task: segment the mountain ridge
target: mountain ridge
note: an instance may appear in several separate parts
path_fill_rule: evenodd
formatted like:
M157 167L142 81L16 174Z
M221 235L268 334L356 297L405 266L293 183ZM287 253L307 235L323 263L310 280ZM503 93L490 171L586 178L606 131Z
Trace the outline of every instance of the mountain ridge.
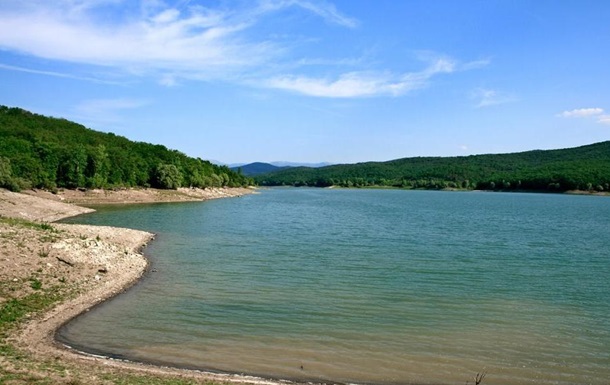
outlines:
M513 153L472 155L455 157L419 157L401 158L383 162L374 161L351 164L333 165L315 169L304 167L293 168L255 176L255 180L261 185L272 186L282 185L326 187L330 186L353 187L381 186L388 187L437 189L452 188L515 191L537 191L558 192L570 190L585 190L608 191L610 187L610 140L571 148L547 150L532 150Z

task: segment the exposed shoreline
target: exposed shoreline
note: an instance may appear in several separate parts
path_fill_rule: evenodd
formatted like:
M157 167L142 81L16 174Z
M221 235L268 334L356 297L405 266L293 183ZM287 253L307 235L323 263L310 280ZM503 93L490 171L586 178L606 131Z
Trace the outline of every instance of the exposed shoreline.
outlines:
M69 280L79 283L77 292L41 314L32 317L10 332L6 341L28 354L26 360L34 366L44 366L51 361L72 365L79 379L85 378L85 382L96 384L106 371L119 375L151 375L155 377L185 379L199 383L214 381L260 384L274 384L286 382L235 374L226 374L159 366L150 364L118 360L77 351L56 341L55 334L59 328L93 307L125 291L139 281L150 264L141 251L154 238L154 234L142 231L112 227L53 223L52 228L57 238L48 246L44 261L40 253L36 254L34 249L40 245L33 245L29 254L23 254L14 264L8 253L0 259L0 281L26 282L34 267L41 266L37 271L53 274L69 274ZM42 223L53 222L95 210L63 202L76 201L87 204L113 204L193 201L241 196L255 191L251 189L227 189L175 191L174 194L156 190L133 190L135 197L134 201L129 200L129 189L116 192L63 192L57 195L41 191L29 191L25 194L19 194L0 189L0 216L7 218L17 218ZM17 372L25 370L6 361L0 356L0 367ZM0 230L5 232L22 230L4 226ZM44 370L31 375L47 378ZM0 297L0 305L8 299ZM58 379L57 383L64 383L64 379ZM23 268L14 268L21 263ZM25 240L33 236L26 234Z
M68 203L81 206L137 204L162 203L191 202L222 198L237 197L254 193L256 189L250 188L208 188L204 189L196 188L179 188L176 190L163 190L148 188L132 188L130 189L106 190L97 189L87 190L60 190L56 193L52 193L44 190L29 190L24 192L24 194L53 201Z

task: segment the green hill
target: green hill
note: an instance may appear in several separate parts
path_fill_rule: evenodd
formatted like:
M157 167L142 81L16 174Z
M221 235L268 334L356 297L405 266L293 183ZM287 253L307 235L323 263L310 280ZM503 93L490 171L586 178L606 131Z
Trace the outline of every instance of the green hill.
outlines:
M218 166L204 160L192 158L178 151L168 149L164 146L132 141L114 134L95 131L67 120L47 117L16 108L0 106L0 186L15 190L31 187L53 189L60 187L71 188L89 188L140 187L175 188L183 186L201 187L242 186L252 184L253 180L222 166Z
M289 168L290 167L279 167L268 163L258 162L247 164L237 167L230 168L235 171L241 170L241 173L246 176L253 176L281 170Z
M452 188L499 190L542 191L555 192L571 190L587 190L608 191L610 182L610 141L580 147L557 150L539 150L507 154L493 154L458 157L421 157L400 159L384 162L370 162L354 164L336 165L314 169L302 167L284 170L254 177L261 185L272 186L284 185L325 187L333 185L347 187L388 186L407 188L439 189Z

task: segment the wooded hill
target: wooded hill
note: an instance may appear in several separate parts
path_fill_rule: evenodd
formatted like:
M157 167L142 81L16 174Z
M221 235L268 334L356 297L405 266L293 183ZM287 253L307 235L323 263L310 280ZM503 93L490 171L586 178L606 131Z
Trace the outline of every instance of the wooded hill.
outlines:
M232 170L237 171L239 170L242 174L248 176L253 176L273 172L288 168L290 167L281 167L273 165L268 163L259 162L255 162L236 167L231 167Z
M47 117L16 108L0 106L0 187L16 190L34 187L52 190L59 187L73 188L153 187L171 189L182 187L233 187L251 185L253 180L231 170L227 167L215 165L207 161L190 157L178 151L168 149L164 146L132 141L117 135L95 131L68 120Z
M382 186L406 188L436 189L453 188L516 191L534 191L557 192L571 190L610 191L610 141L580 147L557 150L539 150L507 154L493 154L456 157L421 157L400 159L384 162L371 162L314 168L298 167L258 176L254 178L260 185L271 186L287 185L324 187L329 186L355 187Z

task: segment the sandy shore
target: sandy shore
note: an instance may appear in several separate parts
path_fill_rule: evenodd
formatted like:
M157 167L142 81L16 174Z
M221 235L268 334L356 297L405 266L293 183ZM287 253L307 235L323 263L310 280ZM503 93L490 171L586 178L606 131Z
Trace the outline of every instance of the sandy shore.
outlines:
M42 314L27 315L28 320L10 332L5 341L25 353L25 358L15 361L0 356L0 373L22 373L26 370L31 378L43 378L54 383L115 383L107 375L145 375L164 378L188 379L189 383L203 383L207 382L274 383L263 379L234 375L226 375L162 367L121 361L78 353L56 342L54 338L56 330L68 321L99 303L122 292L135 283L146 271L148 263L141 250L155 235L141 231L110 227L58 224L46 224L60 219L93 211L93 210L64 202L78 202L87 204L164 202L187 201L239 196L253 191L249 189L227 189L174 191L169 193L156 190L123 190L115 192L93 191L66 191L56 194L40 191L30 191L25 194L18 194L0 189L0 215L5 219L0 225L0 283L9 288L11 298L21 298L35 292L35 280L42 287L59 290L68 298ZM18 218L41 223L40 228L8 223L6 218ZM52 363L69 366L61 373L48 369ZM11 299L0 295L0 306ZM17 381L11 383L30 383Z

